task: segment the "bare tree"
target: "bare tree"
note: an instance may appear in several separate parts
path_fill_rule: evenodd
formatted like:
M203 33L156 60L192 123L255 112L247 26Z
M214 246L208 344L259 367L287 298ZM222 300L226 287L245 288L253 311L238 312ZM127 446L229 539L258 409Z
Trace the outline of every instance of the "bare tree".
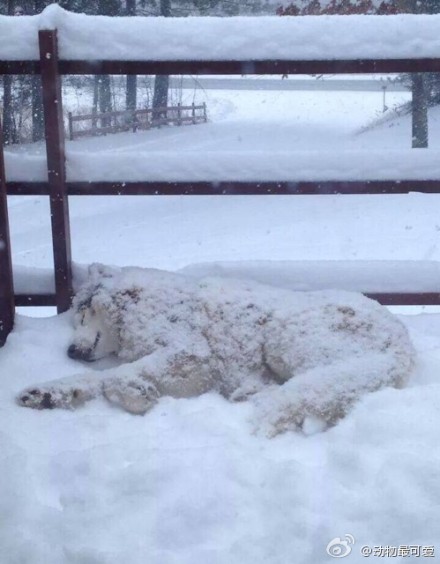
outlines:
M152 113L153 120L158 120L162 117L166 116L166 111L162 109L167 107L168 103L169 75L156 75L154 85L153 104L152 102L153 115ZM171 17L171 0L160 0L160 15L166 17Z
M5 75L3 81L3 135L5 144L11 144L17 142L17 135L14 126L13 115L12 92L13 77L10 75ZM14 4L13 0L7 0L6 11L7 15L13 15L14 8L13 4Z
M428 148L428 101L426 85L426 75L422 73L415 73L411 75L412 85L412 148ZM402 6L406 11L415 14L424 12L427 2L422 3L417 0L402 0Z
M112 111L112 106L111 83L109 75L103 75L97 77L99 108L100 113L107 113ZM98 0L97 11L99 15L115 16L119 14L120 10L120 4L118 0ZM111 120L108 116L102 119L102 126L105 127L111 125Z
M126 82L126 110L136 110L137 100L137 75L127 75ZM136 16L136 0L126 0L126 12L128 16Z
M32 77L32 99L31 103L32 115L32 141L38 141L44 138L45 134L44 129L44 114L42 94L42 87L41 76L36 75ZM47 4L46 0L34 0L34 14L38 14L43 11Z

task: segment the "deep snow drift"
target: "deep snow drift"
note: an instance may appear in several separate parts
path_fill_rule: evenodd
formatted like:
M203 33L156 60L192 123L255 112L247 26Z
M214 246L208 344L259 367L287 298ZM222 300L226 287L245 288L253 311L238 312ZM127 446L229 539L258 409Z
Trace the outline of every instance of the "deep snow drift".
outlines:
M78 411L34 411L17 407L13 400L18 390L37 381L78 373L78 363L68 359L65 351L71 337L70 314L51 319L18 318L16 329L0 352L2 393L0 397L1 429L0 542L4 564L116 564L122 560L135 564L189 564L206 561L224 564L283 564L294 559L305 564L320 564L331 561L324 549L334 537L355 536L352 560L359 559L361 545L436 544L438 519L440 458L436 447L440 414L440 317L433 315L401 318L407 323L419 355L417 370L408 388L401 390L388 389L366 396L343 422L327 432L309 436L292 433L270 440L253 436L249 422L250 404L232 404L214 394L187 400L165 399L145 417L136 417L112 408L99 399Z

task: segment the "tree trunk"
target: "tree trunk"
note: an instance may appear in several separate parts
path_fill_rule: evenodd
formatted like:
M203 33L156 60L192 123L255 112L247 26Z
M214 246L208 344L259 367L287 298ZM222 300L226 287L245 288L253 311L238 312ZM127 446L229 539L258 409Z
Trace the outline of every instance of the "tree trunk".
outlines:
M126 80L126 110L135 110L137 103L137 75L127 75Z
M4 141L5 145L13 144L16 136L14 130L13 110L12 103L12 87L13 77L10 75L5 75L3 83L3 133Z
M157 75L155 78L153 100L153 121L166 116L166 110L160 109L167 107L168 103L169 75ZM160 0L160 15L166 17L170 17L171 13L171 0Z
M32 140L35 142L44 139L45 135L44 126L44 114L42 94L42 85L40 76L37 75L32 77Z
M422 73L414 73L411 75L412 81L412 148L428 148L428 101L426 85L426 75ZM423 12L423 3L416 0L404 0L405 8L410 12L415 14Z
M93 98L92 114L96 116L98 112L99 90L99 83L100 77L97 75L94 76ZM97 126L97 119L93 117L92 123L92 127L94 130Z
M99 80L99 86L98 90L99 94L99 112L103 113L112 112L112 101L110 79L110 75L102 75ZM101 123L101 127L106 127L111 125L111 118L109 116L102 118Z
M111 84L109 75L103 75L98 79L99 109L100 113L103 113L112 111L112 105ZM97 11L99 15L114 16L119 15L120 7L119 0L98 0ZM106 117L101 120L101 126L104 127L111 125L111 117Z
M12 144L14 141L14 126L12 100L12 89L13 77L10 75L4 75L3 80L3 137L5 145ZM13 0L8 0L7 5L7 15L13 15Z
M171 0L160 0L160 15L166 17L170 17L171 15Z
M126 110L130 110L134 111L136 109L137 101L137 75L127 75L126 80ZM136 16L136 0L126 0L126 11L128 16Z
M422 73L416 73L412 75L412 148L428 148L428 103L425 86L425 75Z
M34 13L37 14L41 13L47 5L47 4L46 0L34 0Z
M420 13L435 14L440 12L440 0L424 0L423 2L419 2L414 5L414 0L413 1L412 10L416 13Z
M400 0L400 6L401 10L410 13L417 13L418 5L418 0ZM396 3L399 4L399 2Z
M168 104L168 99L169 75L156 75L155 80L154 86L153 105L153 121L163 118L166 118L166 108Z
M37 75L32 78L32 96L31 100L32 118L32 141L38 141L44 139L45 135L44 128L44 116L42 92L41 77ZM38 14L43 11L47 4L45 0L34 0L34 14Z

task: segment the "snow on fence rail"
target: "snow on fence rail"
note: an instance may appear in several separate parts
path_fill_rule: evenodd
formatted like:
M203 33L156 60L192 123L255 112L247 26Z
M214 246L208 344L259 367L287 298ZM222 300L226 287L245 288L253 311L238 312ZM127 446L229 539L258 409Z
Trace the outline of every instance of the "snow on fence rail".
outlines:
M153 61L157 62L218 61L259 61L276 60L291 61L346 60L348 53L351 60L434 59L439 55L439 39L440 15L350 16L305 16L300 18L271 16L221 18L213 17L162 18L89 16L67 12L54 3L39 15L14 18L0 15L0 60L18 61L22 58L27 61L39 61L38 31L58 29L60 44L60 60L75 61L100 61Z
M69 111L68 116L69 138L73 140L84 136L103 135L111 133L142 130L169 124L180 126L187 124L207 123L207 118L206 103L199 105L192 104L188 106L184 106L180 103L175 106L171 106L136 110L116 111L101 113L94 113L75 116ZM74 123L84 122L85 121L91 122L91 127L75 130ZM105 125L106 122L111 124Z
M419 192L440 193L440 177L423 177L374 179L374 168L363 180L333 178L329 181L297 178L290 179L266 178L262 181L236 178L213 182L212 177L184 180L116 182L67 182L66 175L62 102L60 80L61 74L275 74L440 72L440 16L338 16L302 18L187 18L178 20L155 18L109 18L70 14L55 6L50 6L39 16L15 18L0 17L0 74L41 74L42 79L47 158L47 182L5 182L5 173L0 169L0 269L0 342L4 341L13 324L14 302L6 197L6 189L8 194L45 194L50 197L55 273L55 295L30 294L15 296L17 303L56 305L59 312L69 308L72 291L72 271L68 194L94 195L235 194L265 195L270 194L381 194ZM440 293L434 280L432 289L416 285L414 291L386 293L388 289L370 294L385 303L402 304L440 304Z

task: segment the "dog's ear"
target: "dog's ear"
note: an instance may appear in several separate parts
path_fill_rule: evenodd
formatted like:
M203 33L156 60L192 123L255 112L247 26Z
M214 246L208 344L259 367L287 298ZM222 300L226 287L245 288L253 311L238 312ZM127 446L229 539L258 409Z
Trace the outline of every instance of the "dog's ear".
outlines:
M125 308L127 303L131 301L136 304L139 303L142 290L141 288L134 286L133 287L124 289L119 291L115 293L114 298L119 307Z
M94 263L88 266L88 272L89 280L97 283L100 279L105 278L112 278L117 272L116 268L99 263Z
M105 265L98 263L94 263L90 265L89 264L88 270L89 278L94 279L92 278L97 278L103 276L105 271Z
M72 306L75 311L80 311L88 309L92 306L92 301L98 301L100 296L102 292L103 286L102 284L90 285L90 284L83 287L78 291L73 300Z

